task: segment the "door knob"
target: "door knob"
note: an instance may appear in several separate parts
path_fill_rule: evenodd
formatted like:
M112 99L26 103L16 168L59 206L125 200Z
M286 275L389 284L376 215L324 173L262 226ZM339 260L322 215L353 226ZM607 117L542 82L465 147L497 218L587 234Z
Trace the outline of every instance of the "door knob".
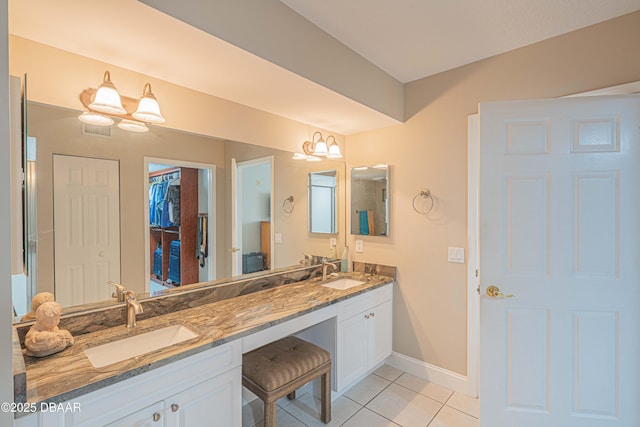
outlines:
M498 297L503 298L508 298L515 297L513 296L515 295L511 294L506 295L502 293L498 287L493 285L490 285L486 290L487 295L494 298Z
M232 248L231 247L230 252L234 253L240 251L240 248L234 248L236 247Z

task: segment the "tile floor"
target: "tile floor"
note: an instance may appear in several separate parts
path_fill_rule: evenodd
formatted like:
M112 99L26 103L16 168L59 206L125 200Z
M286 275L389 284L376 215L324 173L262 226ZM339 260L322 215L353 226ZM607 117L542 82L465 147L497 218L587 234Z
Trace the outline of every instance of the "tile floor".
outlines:
M328 426L361 427L479 427L479 401L409 374L388 365L384 365L365 378L332 403L332 421ZM319 419L320 401L307 392L298 392L297 398L291 402L285 398L278 400L277 423L278 427L314 427L326 426ZM262 402L257 398L243 407L243 427L262 427L263 411Z

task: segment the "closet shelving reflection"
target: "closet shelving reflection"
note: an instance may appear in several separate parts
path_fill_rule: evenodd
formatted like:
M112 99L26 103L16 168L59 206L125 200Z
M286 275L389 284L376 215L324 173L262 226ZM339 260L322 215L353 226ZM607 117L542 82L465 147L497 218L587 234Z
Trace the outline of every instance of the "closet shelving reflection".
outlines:
M174 167L149 173L149 184L165 182L167 187L172 183L179 186L179 213L175 212L174 222L170 222L166 216L163 220L150 211L150 228L151 280L166 286L170 285L175 286L199 282L199 272L198 259L195 255L196 247L198 220L198 169ZM161 260L156 261L154 257L158 248L161 248ZM170 267L179 265L179 275L176 270L170 275ZM174 247L172 260L172 241L180 241L179 247Z

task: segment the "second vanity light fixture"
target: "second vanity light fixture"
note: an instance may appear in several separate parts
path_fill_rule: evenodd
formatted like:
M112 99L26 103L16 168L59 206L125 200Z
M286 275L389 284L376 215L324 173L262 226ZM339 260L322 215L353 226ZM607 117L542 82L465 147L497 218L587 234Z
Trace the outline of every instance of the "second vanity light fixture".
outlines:
M80 100L87 110L79 116L80 121L89 124L99 126L111 126L114 122L114 118L122 119L117 126L122 129L134 132L144 132L149 131L145 123L157 124L164 123L166 119L162 116L157 100L152 92L150 83L145 84L142 97L138 100L120 95L111 80L109 71L105 71L102 84L96 89L85 89L80 96Z
M334 136L330 134L325 141L320 131L315 131L310 141L305 141L302 145L302 149L304 153L295 153L293 158L299 160L316 161L320 161L322 157L330 159L339 159L343 157L339 146Z

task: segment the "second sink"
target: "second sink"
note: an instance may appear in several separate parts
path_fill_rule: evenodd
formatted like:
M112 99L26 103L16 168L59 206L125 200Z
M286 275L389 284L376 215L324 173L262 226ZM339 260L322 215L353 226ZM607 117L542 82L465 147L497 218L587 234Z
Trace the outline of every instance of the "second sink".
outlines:
M108 343L94 347L86 349L85 353L92 365L96 368L107 366L136 356L155 351L199 336L198 334L187 327L182 325L173 325L164 328L155 330Z
M337 280L322 284L322 286L338 290L346 290L352 287L360 285L366 282L357 280L353 279L343 278Z

